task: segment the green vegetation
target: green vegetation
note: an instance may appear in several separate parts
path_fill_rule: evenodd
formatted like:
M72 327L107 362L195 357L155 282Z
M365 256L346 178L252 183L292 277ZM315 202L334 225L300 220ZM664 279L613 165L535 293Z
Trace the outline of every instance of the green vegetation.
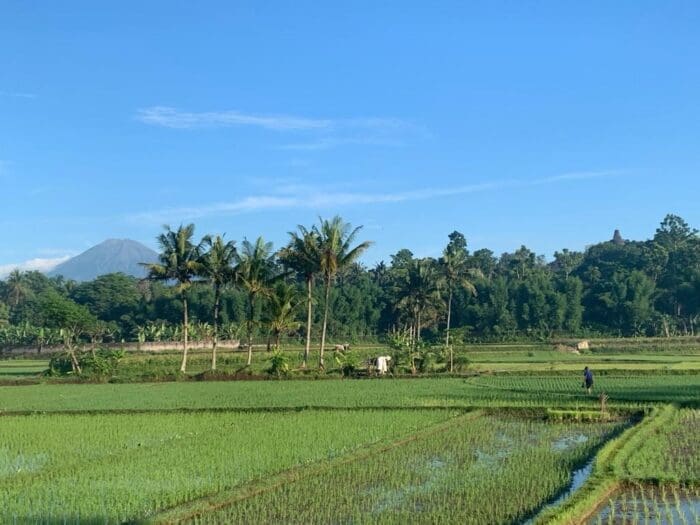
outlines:
M238 246L217 236L195 241L193 224L159 236L162 251L159 263L150 265L150 281L138 282L123 275L109 275L81 284L16 271L0 287L0 350L25 346L50 353L50 359L0 361L0 467L0 522L149 522L412 523L542 523L697 522L698 514L700 400L700 343L695 326L700 313L700 237L678 217L668 216L649 242L602 242L583 253L559 252L549 264L524 247L497 259L486 249L469 254L464 236L453 231L441 258L416 258L406 249L369 271L355 261L369 243L355 240L359 231L337 217L290 234L289 244L277 253L261 238ZM596 380L591 394L581 387L583 366L592 367ZM380 356L391 356L389 374L380 378L372 363ZM308 366L317 347L319 367ZM145 350L148 343L162 343L157 352Z
M288 245L277 251L261 239L239 245L206 234L200 243L194 237L194 224L168 229L159 238L162 250L159 263L149 266L152 281L144 282L119 274L101 276L90 282L77 283L32 272L14 272L0 284L0 349L44 349L64 344L70 353L85 344L168 342L196 342L212 348L220 339L239 340L245 335L248 351L277 339L282 347L304 344L303 352L289 361L291 368L307 367L313 347L318 343L319 365L321 350L341 343L388 342L397 334L405 335L413 352L443 354L437 370L454 371L454 351L471 342L564 340L568 346L583 338L664 336L651 345L661 349L677 336L697 345L696 326L700 311L700 236L682 218L668 214L649 241L624 241L620 238L594 245L582 253L562 250L549 263L524 247L496 258L487 248L470 253L463 233L452 232L440 258L415 258L408 249L399 250L389 261L368 269L355 261L370 241L354 241L357 231L338 216L292 234ZM287 285L286 305L306 304L306 308L289 308L282 324L274 311L274 282L281 280ZM180 368L187 370L184 354Z
M626 487L611 498L598 514L588 521L588 525L605 525L611 523L641 523L657 525L664 523L690 525L700 523L700 487L693 487L673 485L652 486L635 484Z
M697 429L692 427L697 417L697 410L679 410L672 405L665 405L653 409L641 423L629 429L618 438L606 444L596 458L593 475L579 492L561 508L549 510L539 517L536 523L561 524L577 524L593 519L595 523L605 517L607 523L617 523L619 504L627 505L626 495L630 486L639 486L642 495L647 493L649 483L662 488L655 496L653 491L649 492L651 502L641 504L640 515L635 512L622 517L632 522L642 521L647 514L667 505L666 496L658 500L658 494L673 494L678 518L682 524L686 511L697 514L697 508L700 502L691 491L679 492L679 487L697 487L697 459L700 455L700 444L696 438ZM679 493L687 500L681 506ZM689 462L687 468L683 461L686 456ZM687 431L683 426L692 425ZM651 523L667 523L663 520Z
M34 377L44 373L48 368L49 364L48 360L26 359L0 360L0 380L7 380L24 379Z
M218 510L193 519L193 509L188 509L189 518L198 523L417 523L511 523L521 521L546 501L560 492L568 485L573 467L582 463L617 425L613 424L588 425L576 424L550 424L539 421L484 416L477 419L456 420L448 427L377 455L342 464L312 476L306 476L294 483L281 483L253 497L242 497L234 492L230 496L235 502Z
M629 458L623 468L622 477L636 481L666 482L681 483L700 483L700 445L698 441L700 434L700 410L694 409L673 410L671 416L663 422L663 427L653 433L649 433L634 455Z
M693 374L700 370L700 350L684 342L666 346L663 350L641 343L634 352L623 338L617 346L607 342L602 349L595 340L591 340L592 351L580 355L558 349L550 344L510 345L472 345L455 348L447 353L442 346L413 349L410 340L403 338L403 343L394 348L379 344L351 346L347 351L333 351L323 372L299 367L305 351L302 345L282 346L276 354L262 348L252 351L251 366L247 365L247 351L218 348L216 370L212 372L213 354L211 349L189 350L187 374L177 372L182 356L181 350L164 350L156 352L120 351L120 346L74 352L81 369L81 376L85 381L121 382L199 379L239 379L269 377L299 378L306 377L366 377L376 374L367 364L379 355L392 355L390 375L396 377L411 375L415 365L417 374L463 376L496 374L500 375L565 376L575 379L585 365L592 367L598 377L607 381L607 377L648 374L652 376L676 374ZM289 314L299 303L291 303L288 284L280 282L272 289L270 314L274 314L273 324L279 327L290 321ZM91 366L96 355L107 355L119 356L110 369ZM0 380L16 379L8 368L17 360L0 360ZM24 382L38 382L48 380L39 373L44 369L37 366L36 373L22 376ZM273 360L286 363L285 374L271 373ZM51 356L60 359L60 353L53 352ZM68 379L74 382L75 376L72 372ZM52 375L49 380L56 381L58 376ZM273 337L271 348L277 348ZM454 372L449 374L451 360ZM71 373L72 366L64 369ZM608 388L601 383L601 390Z
M694 370L664 370L674 360L693 362L695 355L687 348L677 355L654 352L590 353L592 359L614 358L619 365L642 363L659 367L652 373L632 369L609 372L597 369L594 393L588 395L581 386L580 371L540 371L517 367L512 371L460 377L430 377L264 381L179 381L87 384L49 383L0 387L0 499L4 503L0 521L120 522L129 520L167 522L275 521L288 522L438 522L513 523L533 516L535 523L578 523L604 516L606 504L619 515L632 499L623 492L638 483L650 496L649 513L666 508L677 494L682 508L692 508L700 453L696 437L700 383ZM474 364L531 365L563 356L560 365L575 361L566 353L529 346L467 350ZM173 369L182 357L178 352L161 355L135 354L125 357L117 367ZM574 474L597 450L590 478L563 503L548 506L568 490ZM288 375L288 352L254 352L260 366L277 366L276 376ZM188 357L192 377L210 377L211 353L197 350ZM227 371L230 357L245 362L246 352L223 352L218 367ZM6 361L2 370L25 369L30 361ZM664 488L667 503L651 494L647 482ZM367 347L338 355L366 355L383 349ZM634 424L610 440L630 419ZM598 395L604 391L608 397L603 406Z
M343 455L368 444L397 439L449 417L450 413L443 411L312 411L270 414L203 413L195 414L66 415L6 416L0 427L0 519L3 523L48 521L89 522L121 522L150 516L156 511L220 491L294 467Z
M493 376L468 379L453 379L445 378L297 381L175 382L120 384L82 384L10 386L0 387L0 412L33 411L67 411L208 409L219 408L386 407L563 407L588 409L600 407L597 395L586 395L577 377L547 377ZM696 402L700 395L700 383L694 375L648 376L598 377L598 385L605 386L611 407L642 408L654 402Z

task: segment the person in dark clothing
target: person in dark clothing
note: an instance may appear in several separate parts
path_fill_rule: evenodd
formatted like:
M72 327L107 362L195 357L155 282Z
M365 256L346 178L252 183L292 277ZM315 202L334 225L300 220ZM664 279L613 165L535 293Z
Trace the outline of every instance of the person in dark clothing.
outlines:
M590 367L586 366L583 373L584 377L583 387L586 388L587 393L590 394L593 386L593 376L592 371L588 368Z

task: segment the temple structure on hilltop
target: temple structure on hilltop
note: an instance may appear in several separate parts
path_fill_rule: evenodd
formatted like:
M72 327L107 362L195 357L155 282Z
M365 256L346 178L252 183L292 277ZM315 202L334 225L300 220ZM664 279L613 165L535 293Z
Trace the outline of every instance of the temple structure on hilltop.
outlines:
M623 239L619 230L620 229L615 229L613 237L611 241L612 243L617 245L621 245L625 244L625 240Z

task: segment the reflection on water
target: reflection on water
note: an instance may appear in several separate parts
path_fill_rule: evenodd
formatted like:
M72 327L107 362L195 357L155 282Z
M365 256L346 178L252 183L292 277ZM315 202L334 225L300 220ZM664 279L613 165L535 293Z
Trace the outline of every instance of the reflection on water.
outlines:
M620 525L629 524L661 525L690 524L700 523L700 488L637 486L628 488L616 494L589 523L589 525L600 524Z

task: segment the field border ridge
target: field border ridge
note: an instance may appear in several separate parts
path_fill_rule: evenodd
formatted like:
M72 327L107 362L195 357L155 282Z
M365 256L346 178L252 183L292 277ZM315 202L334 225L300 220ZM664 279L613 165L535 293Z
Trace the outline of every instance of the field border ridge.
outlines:
M673 404L654 406L648 414L635 425L627 429L619 436L611 440L601 448L594 461L594 470L592 475L580 489L577 494L562 506L544 513L533 522L537 525L581 525L596 513L605 500L620 489L623 484L631 480L624 478L624 465L628 458L636 449L640 441L644 439L649 433L666 422L676 408Z

